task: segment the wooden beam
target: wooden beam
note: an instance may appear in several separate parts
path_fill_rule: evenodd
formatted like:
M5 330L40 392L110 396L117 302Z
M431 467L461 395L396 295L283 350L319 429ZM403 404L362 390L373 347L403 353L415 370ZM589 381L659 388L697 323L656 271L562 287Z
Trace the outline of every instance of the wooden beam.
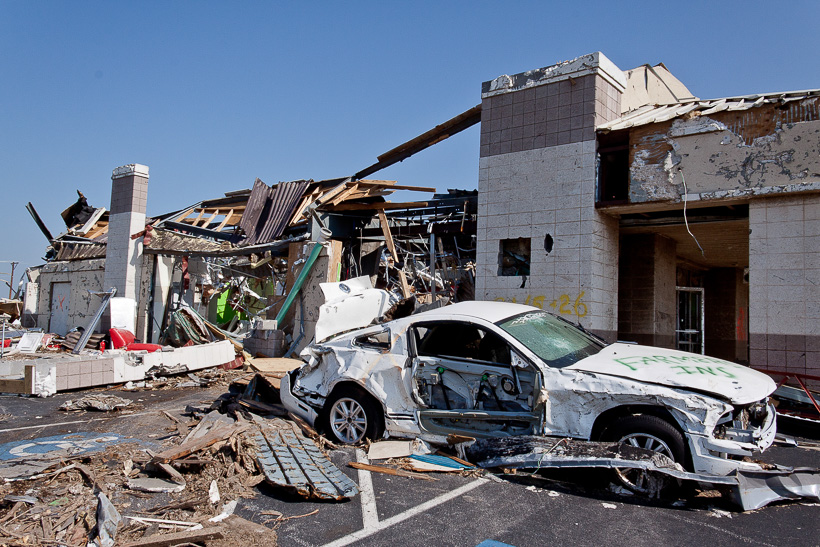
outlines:
M399 260L390 228L389 222L383 209L377 210L380 223L387 247L396 265L397 269ZM407 298L411 295L410 288L405 274L403 270L399 269L399 279L403 297Z
M123 547L169 547L174 545L183 544L188 545L214 539L223 539L224 535L220 527L210 527L196 530L178 532L165 534L163 533L154 534L126 544Z
M428 202L408 202L402 203L384 202L367 204L357 203L345 203L332 207L333 210L340 211L369 210L383 210L404 209L408 209L428 206Z
M175 219L176 222L180 222L184 219L191 213L196 209L194 208L193 207L183 212L180 216Z
M409 283L408 283L406 275L403 269L399 269L398 272L402 293L404 298L409 298L412 294Z
M203 208L199 213L197 217L193 220L192 225L196 226L199 221L203 216L205 214L205 210Z
M386 187L391 190L409 190L414 191L433 192L433 193L437 191L437 189L432 187L425 187L393 184ZM365 186L371 186L382 187L386 186L380 181L376 181L362 180L360 181L355 181L359 184Z
M217 208L210 217L203 222L202 226L209 226L210 224L213 220L219 213L219 209Z
M355 181L358 182L362 182L370 184L375 184L388 186L392 186L397 184L397 181L391 180L383 180L367 179L363 179L365 180Z
M335 198L338 194L347 189L346 183L340 183L340 184L321 195L318 199L318 204L321 205Z
M398 476L414 478L431 481L439 480L434 477L429 476L422 473L417 473L389 467L378 465L359 463L361 462L350 461L347 466L357 469L367 470L368 471Z
M229 222L234 213L234 209L231 209L227 214L223 220L215 230L217 231L221 231L225 225Z
M341 203L346 200L354 193L358 191L358 186L354 184L354 186L346 188L341 192L332 200L330 202L331 205L335 206Z
M390 229L388 220L382 208L378 212L380 223L387 247L396 263L399 262L398 256Z
M185 457L191 454L208 447L218 442L229 438L234 435L242 432L250 426L249 424L238 426L223 426L216 429L201 437L174 447L168 449L154 456L152 461L162 463L168 463L174 460Z

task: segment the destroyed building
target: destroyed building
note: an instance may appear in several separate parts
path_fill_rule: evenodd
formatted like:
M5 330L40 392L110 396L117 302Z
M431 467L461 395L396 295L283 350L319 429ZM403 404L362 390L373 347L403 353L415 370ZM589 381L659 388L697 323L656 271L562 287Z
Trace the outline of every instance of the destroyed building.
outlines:
M618 339L703 353L775 372L820 376L820 293L817 289L820 231L820 90L772 93L711 100L699 99L662 64L623 71L600 53L483 83L481 104L378 157L377 163L345 179L264 184L145 220L147 168L130 165L115 171L110 211L88 206L83 197L63 215L70 230L52 241L52 261L30 272L24 317L29 325L60 333L82 324L97 308L100 298L87 292L113 286L136 302L136 338L156 343L181 301L224 328L236 331L246 319L280 319L288 340L262 335L261 353L283 346L295 351L309 343L323 296L317 284L369 275L373 285L429 303L444 295L453 300L500 300L535 305L569 319L611 341ZM384 197L398 189L435 190L367 179L373 174L479 122L481 129L478 194L454 191L418 202L390 203ZM317 241L329 239L297 298L285 301Z
M661 64L623 71L599 52L555 65L485 82L482 87L476 298L532 304L573 320L611 341L618 339L706 354L774 371L820 376L820 90L770 93L710 100L698 99Z
M23 325L70 338L78 328L95 328L93 318L104 305L94 349L112 325L113 310L106 309L105 300L113 287L118 307L126 303L124 328L140 342L178 346L228 338L251 356L275 357L295 353L311 342L323 297L319 284L363 277L371 284L415 305L439 301L473 299L474 243L477 191L451 191L424 201L392 202L383 198L397 190L435 192L434 188L398 185L395 181L371 180L357 176L324 181L302 180L268 185L257 179L251 189L225 193L224 197L202 201L182 210L146 217L149 167L133 163L113 170L110 209L90 206L84 194L62 214L68 231L54 238L29 203L29 210L49 241L48 263L28 270ZM393 159L389 152L367 171L374 172Z

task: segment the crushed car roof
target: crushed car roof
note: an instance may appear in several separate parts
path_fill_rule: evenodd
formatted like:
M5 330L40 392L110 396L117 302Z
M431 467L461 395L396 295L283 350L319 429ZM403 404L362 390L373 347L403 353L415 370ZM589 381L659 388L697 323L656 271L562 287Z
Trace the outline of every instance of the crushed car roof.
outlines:
M468 317L479 318L494 323L528 311L543 311L538 308L531 306L513 303L490 301L466 301L446 306L418 314L416 317L423 316L427 317L432 316L451 316L455 315Z

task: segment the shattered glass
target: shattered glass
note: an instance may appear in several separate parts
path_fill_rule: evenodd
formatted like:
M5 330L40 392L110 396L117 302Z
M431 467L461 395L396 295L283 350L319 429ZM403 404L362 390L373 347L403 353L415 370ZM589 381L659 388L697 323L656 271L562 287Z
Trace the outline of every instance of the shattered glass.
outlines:
M498 326L532 351L551 367L558 368L569 366L587 357L597 354L604 346L597 340L568 323L557 318L545 312L527 312L499 322Z

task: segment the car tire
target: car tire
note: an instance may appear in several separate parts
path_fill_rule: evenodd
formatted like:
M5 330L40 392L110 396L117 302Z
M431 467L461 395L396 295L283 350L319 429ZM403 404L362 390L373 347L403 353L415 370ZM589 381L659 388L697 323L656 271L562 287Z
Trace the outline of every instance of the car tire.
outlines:
M685 440L682 433L674 426L664 419L651 415L634 415L621 418L612 423L601 435L601 440L620 442L630 445L659 452L667 456L680 465L687 467ZM641 470L628 468L617 468L616 473L618 481L631 491L644 494L657 494L666 486L662 481L654 480L652 476Z
M336 390L326 404L325 421L325 430L332 439L343 444L357 444L366 438L375 439L380 437L382 429L382 412L375 401L367 394L355 389L344 388Z

